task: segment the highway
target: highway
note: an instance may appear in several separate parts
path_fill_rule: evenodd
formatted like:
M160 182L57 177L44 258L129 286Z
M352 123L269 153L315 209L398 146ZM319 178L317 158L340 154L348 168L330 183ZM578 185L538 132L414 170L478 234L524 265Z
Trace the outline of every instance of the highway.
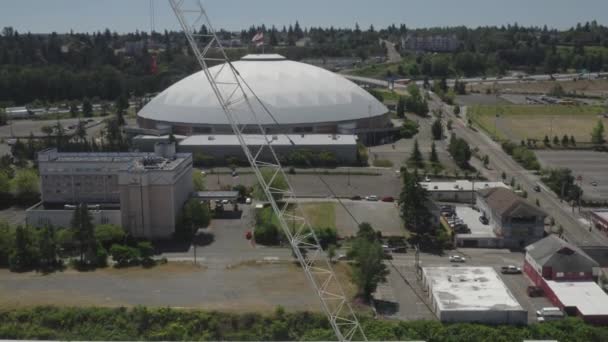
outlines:
M528 200L533 203L538 198L542 209L546 211L549 216L554 218L557 226L562 225L564 229L564 236L566 240L578 245L608 245L608 238L594 229L590 232L588 224L584 224L577 212L573 213L571 207L560 201L556 195L543 185L541 192L535 192L534 187L540 182L540 178L531 171L525 169L504 152L499 144L483 133L467 127L466 119L466 107L462 107L461 117L456 117L452 111L452 107L445 104L435 95L431 93L431 100L429 104L430 109L440 108L448 118L453 120L453 132L458 136L466 140L472 148L479 147L480 153L489 155L491 171L485 170L484 175L495 181L501 181L500 176L503 171L507 174L507 180L514 176L516 181L529 195Z

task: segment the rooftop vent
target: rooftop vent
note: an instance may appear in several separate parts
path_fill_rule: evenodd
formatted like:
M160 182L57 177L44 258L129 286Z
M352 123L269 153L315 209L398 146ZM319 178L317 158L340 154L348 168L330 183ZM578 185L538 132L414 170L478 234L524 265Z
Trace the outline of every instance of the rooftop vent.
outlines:
M215 137L213 136L208 136L208 140L211 141L215 140Z
M274 141L278 140L278 136L277 135L273 135L272 138L273 142Z

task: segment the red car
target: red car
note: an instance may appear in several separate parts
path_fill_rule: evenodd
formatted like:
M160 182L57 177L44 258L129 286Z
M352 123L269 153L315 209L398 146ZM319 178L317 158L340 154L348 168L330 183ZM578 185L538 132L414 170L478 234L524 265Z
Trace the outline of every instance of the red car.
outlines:
M394 198L390 196L386 196L388 197L383 197L381 200L381 201L386 202L394 202Z

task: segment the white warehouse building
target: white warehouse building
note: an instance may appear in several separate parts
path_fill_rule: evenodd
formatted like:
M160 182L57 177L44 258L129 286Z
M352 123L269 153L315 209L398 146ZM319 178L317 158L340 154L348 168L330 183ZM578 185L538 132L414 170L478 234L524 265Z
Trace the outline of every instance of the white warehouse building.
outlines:
M432 308L435 314L441 322L466 322L490 324L508 324L523 325L527 324L528 314L517 301L492 267L423 267L423 285L428 292Z
M264 108L256 101L251 101L258 115L258 120L268 134L283 133L310 134L355 134L359 131L371 128L378 130L391 127L389 111L384 105L361 87L341 76L316 66L288 60L283 56L275 54L247 55L232 64L274 117L266 114ZM224 113L204 73L200 71L174 84L156 96L138 112L138 124L142 129L163 130L170 128L173 134L184 135L209 134L232 134L232 130ZM247 127L242 132L248 134L259 134L255 119L250 115L244 101L236 101L232 108L236 122ZM209 68L210 73L216 76L219 87L227 94L232 93L233 89L231 70L223 64ZM252 94L246 91L251 99Z

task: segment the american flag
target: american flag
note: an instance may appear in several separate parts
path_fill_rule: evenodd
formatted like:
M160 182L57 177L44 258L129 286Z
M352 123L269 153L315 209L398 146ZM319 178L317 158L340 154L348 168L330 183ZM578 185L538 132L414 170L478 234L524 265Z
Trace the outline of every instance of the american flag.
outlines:
M264 36L263 32L259 32L252 38L252 42L255 43L256 46L260 46L264 44Z

